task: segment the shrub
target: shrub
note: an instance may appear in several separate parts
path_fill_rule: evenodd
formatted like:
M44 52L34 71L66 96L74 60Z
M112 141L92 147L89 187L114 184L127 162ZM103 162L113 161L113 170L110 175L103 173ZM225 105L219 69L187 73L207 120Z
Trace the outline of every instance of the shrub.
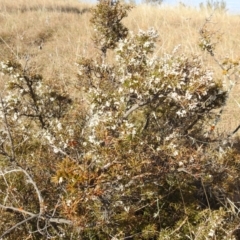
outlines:
M216 80L212 71L206 68L198 56L188 56L178 53L178 46L172 53L161 56L155 56L155 45L158 35L154 29L133 34L122 25L121 21L131 8L118 2L100 1L93 12L92 22L96 32L94 39L99 56L89 59L82 57L78 63L78 78L85 95L85 104L81 105L70 98L68 94L56 87L50 88L44 85L41 76L13 62L1 62L2 73L10 75L5 91L1 96L0 109L1 115L1 141L0 206L3 212L2 237L9 235L16 240L29 237L37 239L55 238L70 239L203 239L207 238L232 239L237 232L237 207L234 197L236 190L234 186L239 169L239 159L233 150L227 148L225 142L215 138L213 132L213 124L219 116L216 110L224 106L228 94L223 88L221 80ZM214 56L211 41L203 33L201 44L202 48ZM108 61L107 54L110 50L115 57L112 63Z

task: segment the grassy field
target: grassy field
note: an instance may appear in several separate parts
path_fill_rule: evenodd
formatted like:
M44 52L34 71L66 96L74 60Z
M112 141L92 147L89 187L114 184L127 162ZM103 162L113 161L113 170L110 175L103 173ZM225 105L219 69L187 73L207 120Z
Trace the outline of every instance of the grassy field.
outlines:
M77 82L77 68L75 64L80 56L93 57L96 55L96 50L91 40L93 32L89 22L91 16L90 9L93 5L82 3L76 0L20 0L16 2L15 0L1 0L0 5L0 56L1 60L5 60L13 58L24 64L28 59L28 64L33 67L44 76L44 78L50 85L52 81L58 82L60 86L66 86L72 94L77 94L75 86ZM181 45L180 51L188 55L195 54L200 54L207 66L213 68L216 73L216 77L220 78L224 77L219 68L212 58L207 54L202 52L198 46L198 41L200 37L199 32L205 21L212 13L207 10L199 10L188 7L181 6L173 7L156 7L144 5L140 5L133 8L124 22L131 31L136 32L140 29L145 30L153 26L159 33L159 40L156 51L159 56L166 52L171 52L176 45ZM219 43L216 48L216 59L222 60L227 57L234 59L239 59L240 47L240 16L227 14L222 12L215 12L211 20L210 27L222 36ZM230 131L235 129L239 123L240 105L240 98L238 93L240 89L238 76L235 77L235 83L223 115L222 121L219 126L221 132Z

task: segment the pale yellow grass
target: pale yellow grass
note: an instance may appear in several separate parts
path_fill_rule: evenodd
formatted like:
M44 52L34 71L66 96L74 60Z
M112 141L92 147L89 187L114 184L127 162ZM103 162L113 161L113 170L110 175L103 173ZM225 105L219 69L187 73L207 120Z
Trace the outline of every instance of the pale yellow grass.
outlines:
M75 63L80 56L93 57L96 55L96 50L91 40L93 32L89 22L91 14L88 10L92 5L85 3L80 3L76 0L17 0L0 0L0 56L1 60L7 59L11 57L17 57L19 61L23 63L28 57L30 65L35 66L48 82L55 81L66 86L70 89L75 92L73 87L77 80L76 75L77 71ZM209 67L213 67L217 74L218 79L223 77L218 67L208 54L202 53L198 46L199 34L199 30L203 25L205 21L212 13L208 11L199 11L195 9L186 7L157 7L142 5L134 8L129 12L129 16L123 22L131 31L136 32L140 29L145 30L153 26L159 33L159 41L157 44L156 53L160 56L166 52L171 52L175 46L181 44L180 52L190 55L195 54L200 54ZM240 57L240 16L234 16L223 13L215 12L211 20L211 28L223 34L221 40L217 46L216 51L216 58L221 60L227 56L231 58L236 59ZM221 130L229 131L234 129L239 123L240 108L235 101L240 103L239 90L239 78L233 79L236 82L226 107L221 124Z

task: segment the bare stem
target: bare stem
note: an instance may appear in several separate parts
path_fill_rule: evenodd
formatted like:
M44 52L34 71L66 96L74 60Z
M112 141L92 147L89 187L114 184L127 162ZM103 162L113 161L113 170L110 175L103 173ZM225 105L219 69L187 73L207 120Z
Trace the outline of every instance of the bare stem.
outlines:
M33 216L28 217L30 218L25 219L22 221L16 224L12 227L10 228L6 231L0 236L0 240L3 239L4 235L5 236L15 229L19 226L33 219L33 218L37 218L38 216L38 214L37 214Z
M24 169L20 168L16 169L14 169L3 172L4 171L0 171L0 175L3 176L7 174L13 173L16 172L21 172L25 174L25 175L28 179L28 183L32 184L35 190L39 200L40 209L39 211L39 215L45 214L44 213L44 201L38 188L36 184L28 173Z

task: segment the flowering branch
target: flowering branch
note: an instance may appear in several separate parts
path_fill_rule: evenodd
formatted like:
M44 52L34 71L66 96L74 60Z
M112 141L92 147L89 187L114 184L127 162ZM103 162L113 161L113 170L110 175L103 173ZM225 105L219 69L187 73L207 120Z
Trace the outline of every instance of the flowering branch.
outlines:
M6 152L4 151L5 154L3 155L7 155L9 158L11 162L15 161L15 150L13 138L11 132L8 121L6 114L6 109L5 104L3 100L2 96L0 96L0 101L1 107L3 118L3 122L7 131L8 138L10 143L11 155L12 156L8 156Z

